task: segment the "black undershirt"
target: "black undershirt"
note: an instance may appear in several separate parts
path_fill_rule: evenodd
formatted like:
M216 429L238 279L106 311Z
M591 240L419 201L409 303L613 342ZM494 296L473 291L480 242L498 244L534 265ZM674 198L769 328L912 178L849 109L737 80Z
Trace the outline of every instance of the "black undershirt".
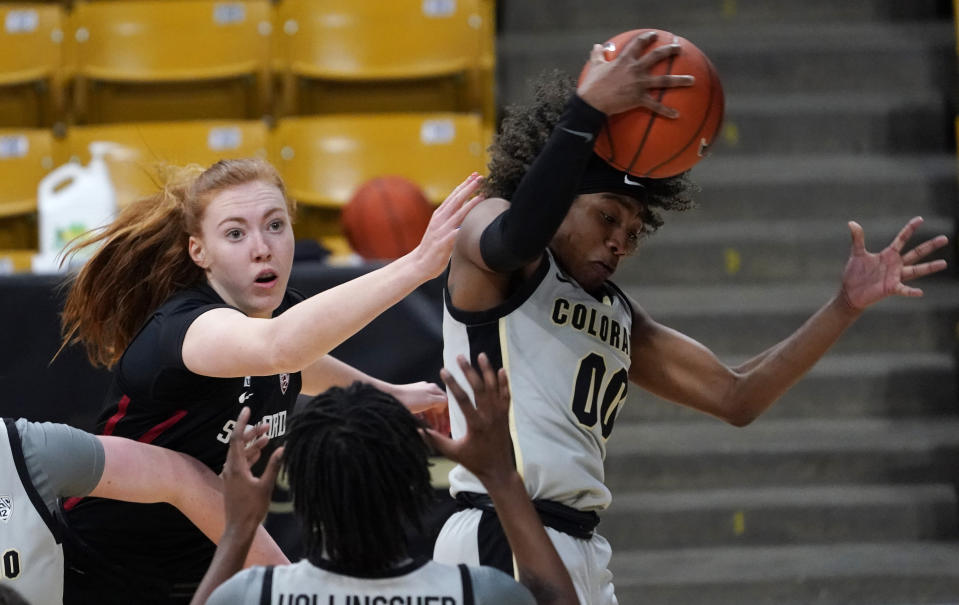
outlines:
M562 222L576 196L576 192L593 151L596 136L605 122L605 114L590 105L574 94L544 147L520 182L510 201L510 207L489 224L480 237L480 250L485 264L495 272L510 273L540 257Z

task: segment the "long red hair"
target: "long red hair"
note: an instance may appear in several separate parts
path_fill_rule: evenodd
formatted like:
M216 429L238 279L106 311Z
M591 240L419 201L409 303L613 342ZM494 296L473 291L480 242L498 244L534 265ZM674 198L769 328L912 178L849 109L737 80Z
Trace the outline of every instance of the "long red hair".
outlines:
M255 181L261 181L276 186L284 196L292 219L294 209L281 178L273 166L260 159L220 160L205 170L196 165L173 170L162 191L124 207L112 223L79 239L67 249L67 257L92 244L100 246L68 284L69 289L61 319L62 335L61 350L71 344L82 343L92 364L110 368L117 362L132 339L153 312L174 293L203 281L205 272L193 262L188 253L188 240L191 235L199 235L204 212L213 195L225 189Z

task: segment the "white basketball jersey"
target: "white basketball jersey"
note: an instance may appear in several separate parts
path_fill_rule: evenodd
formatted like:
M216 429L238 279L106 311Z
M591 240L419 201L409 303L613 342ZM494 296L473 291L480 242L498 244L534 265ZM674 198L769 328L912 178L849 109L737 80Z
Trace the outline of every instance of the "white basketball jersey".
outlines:
M304 559L297 563L273 568L271 596L273 605L426 605L462 605L466 603L473 603L472 594L464 600L462 574L457 567L429 561L411 564L408 568L392 570L393 575L378 577L357 577L335 573L316 566Z
M560 270L548 250L537 272L498 308L481 312L464 312L453 308L447 291L444 309L444 364L469 393L469 386L456 364L456 356L462 354L475 363L478 354L485 351L495 366L503 365L508 374L512 399L510 426L516 462L531 498L552 500L580 510L603 510L610 504L610 493L604 483L603 461L616 418L628 395L632 312L624 295L609 282L602 301L593 297ZM459 465L450 472L451 493L468 491L486 493L478 478ZM465 432L465 420L455 404L449 405L453 438L460 438Z
M62 603L64 569L62 548L54 534L57 524L30 480L23 456L19 434L13 420L5 420L0 435L0 583L6 583L30 602L40 604Z

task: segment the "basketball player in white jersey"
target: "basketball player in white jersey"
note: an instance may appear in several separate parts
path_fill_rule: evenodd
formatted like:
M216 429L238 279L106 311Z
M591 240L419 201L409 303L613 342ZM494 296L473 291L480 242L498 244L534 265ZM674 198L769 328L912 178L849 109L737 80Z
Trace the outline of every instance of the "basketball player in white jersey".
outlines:
M167 502L177 507L212 540L218 540L225 524L222 509L222 481L202 464L186 455L119 437L98 437L62 424L29 422L4 418L0 432L0 582L14 589L30 602L37 604L62 603L64 562L62 542L64 529L54 515L58 498L89 495L136 502ZM248 563L283 563L286 558L263 528L259 526ZM255 439L252 432L243 438L253 446L247 451L252 457L264 446L266 439Z
M504 371L494 372L486 356L479 356L480 375L461 357L458 370L470 383L477 408L445 369L440 373L467 419L468 434L457 442L429 430L426 437L439 452L467 466L483 478L495 503L508 515L503 526L514 549L523 586L501 571L486 567L445 564L408 558L403 525L417 523L431 497L428 467L428 448L421 436L421 424L391 396L359 382L346 389L334 388L313 400L292 418L284 454L296 514L303 524L307 558L293 565L246 570L215 587L238 568L251 532L266 512L272 479L256 479L241 458L237 444L231 444L225 471L228 529L192 604L371 604L393 605L576 604L573 585L534 511L510 456L508 427L509 391ZM276 457L269 464L267 474L275 474ZM242 412L237 425L244 425L249 413Z
M632 382L666 399L694 408L738 426L748 424L798 380L827 350L866 307L890 295L921 296L921 291L902 282L945 269L945 261L918 262L948 242L942 235L903 254L902 249L922 220L913 218L881 254L866 252L862 228L851 221L852 250L837 294L789 338L738 367L728 367L703 345L655 321L609 280L620 262L635 250L641 237L662 225L656 209L682 210L692 205L690 184L685 175L659 180L637 178L614 169L593 153L593 144L607 116L641 105L668 118L676 115L656 101L661 88L689 84L689 76L652 76L651 67L679 49L667 45L642 54L655 35L645 34L634 39L614 61L606 61L599 46L594 47L589 74L579 85L553 74L536 90L533 104L508 113L493 148L485 191L490 197L474 208L463 223L451 260L445 290L444 361L447 367L460 354L474 360L482 352L507 371L513 396L512 447L516 465L558 551L570 573L582 604L603 605L617 602L608 565L611 554L608 542L593 530L612 497L603 480L606 445ZM461 465L450 472L451 491L463 509L449 518L437 540L433 557L441 562L493 565L511 574L514 566L494 506L478 478ZM453 437L464 434L464 418L456 407L450 408Z

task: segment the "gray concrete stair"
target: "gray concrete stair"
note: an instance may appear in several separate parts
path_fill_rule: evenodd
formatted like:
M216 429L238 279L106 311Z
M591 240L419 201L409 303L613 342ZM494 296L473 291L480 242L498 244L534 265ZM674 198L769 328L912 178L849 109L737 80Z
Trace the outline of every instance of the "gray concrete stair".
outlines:
M873 22L829 23L785 22L773 24L729 24L672 28L673 32L692 41L705 52L716 67L727 95L759 93L866 92L883 92L895 81L897 91L918 91L939 90L953 75L949 65L955 53L954 30L952 23L939 21L895 24ZM557 67L576 76L581 70L593 45L633 26L620 25L612 28L581 28L567 31L523 32L504 31L498 39L497 83L499 102L504 105L529 98L528 79L544 71Z
M924 542L894 543L846 543L830 545L795 545L684 549L666 551L618 552L611 565L620 603L643 603L649 605L685 605L691 603L708 603L714 605L823 605L839 603L850 605L882 605L955 604L959 593L959 545Z
M692 179L702 187L696 208L681 215L667 214L665 232L672 221L771 220L800 219L836 219L843 224L850 219L864 220L870 217L955 216L959 205L956 189L957 161L955 155L943 153L888 156L843 154L759 155L722 154L718 152L699 163L691 171Z
M733 487L808 486L843 483L849 484L959 482L959 419L937 417L928 419L913 418L901 419L864 418L848 419L761 419L746 428L734 428L717 421L711 423L665 422L633 424L617 423L608 444L606 480L614 494L629 490L644 491Z
M946 148L952 141L952 111L939 92L933 89L890 94L886 91L799 93L789 94L768 92L726 96L724 128L713 149L714 156L736 153L788 154L805 153L826 154L884 152L898 155Z
M760 220L686 221L686 216L679 216L669 225L642 242L636 257L621 263L616 275L618 282L641 284L735 284L786 281L839 279L850 249L850 233L846 220L822 219ZM892 241L910 217L906 215L898 217L858 219L865 232L867 250L878 252ZM907 250L940 234L952 235L955 220L951 217L928 216L906 245ZM950 245L928 256L925 260L944 258L955 266L955 246Z
M585 3L578 0L552 0L548 11L542 10L538 2L502 2L501 7L501 24L504 31L566 31L578 29L585 23L625 29L623 22L628 21L639 23L636 27L667 28L694 24L714 26L730 23L748 23L764 25L771 21L799 21L809 23L853 22L929 20L948 15L949 5L941 0L914 0L907 2L896 0L859 0L848 2L836 2L832 0L810 0L800 3L789 0L743 0L736 2L703 2L699 0L675 0L664 3L645 3L628 6L618 2L596 3Z
M727 285L631 287L624 288L655 320L695 338L716 352L721 359L756 355L790 335L838 291L838 279L831 282L812 282L768 284L739 284L732 288ZM919 299L897 297L884 300L866 310L830 350L835 353L850 353L870 351L933 352L954 351L957 339L956 327L959 320L959 282L943 279L923 282L924 297Z
M950 352L907 353L889 351L839 354L829 354L817 363L810 372L788 391L762 416L766 419L813 418L896 417L944 415L951 416L959 413L955 356ZM618 416L617 422L698 421L713 422L710 418L697 411L658 398L635 388ZM733 365L743 362L747 357L735 357L728 360Z
M617 493L609 509L602 514L599 532L615 543L617 550L694 548L701 547L791 544L815 544L837 542L894 542L916 540L934 540L957 534L957 499L954 486L949 484L869 485L841 485L833 485L724 488L683 491Z

